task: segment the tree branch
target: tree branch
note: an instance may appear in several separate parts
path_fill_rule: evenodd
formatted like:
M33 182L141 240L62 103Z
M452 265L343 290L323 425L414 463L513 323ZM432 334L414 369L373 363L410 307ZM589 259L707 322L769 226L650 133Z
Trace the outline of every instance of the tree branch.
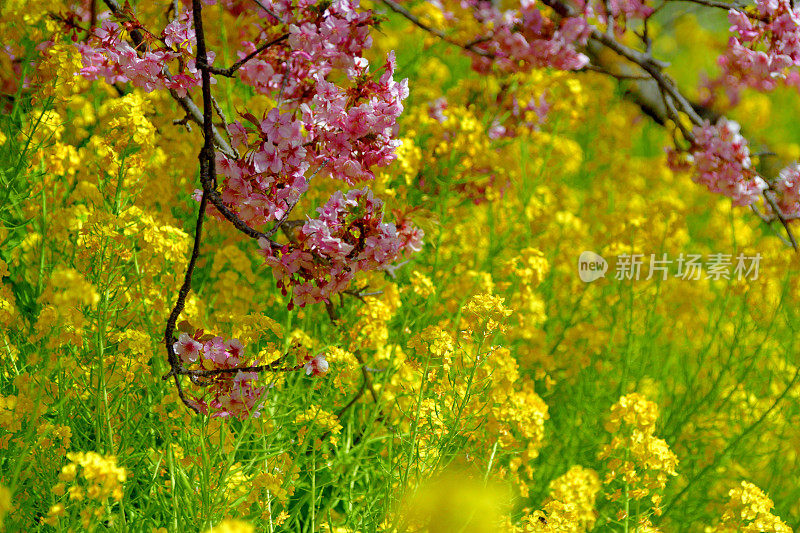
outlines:
M479 39L466 44L461 44L447 36L445 33L426 24L402 6L391 0L381 0L385 5L411 22L420 28L438 37L446 42L464 49L477 55L487 57L494 57L490 53L475 47L475 45L489 39Z
M226 69L216 67L208 66L209 71L215 74L227 77L231 77L243 66L249 61L268 48L289 38L289 34L287 33L271 41L264 43L255 50Z

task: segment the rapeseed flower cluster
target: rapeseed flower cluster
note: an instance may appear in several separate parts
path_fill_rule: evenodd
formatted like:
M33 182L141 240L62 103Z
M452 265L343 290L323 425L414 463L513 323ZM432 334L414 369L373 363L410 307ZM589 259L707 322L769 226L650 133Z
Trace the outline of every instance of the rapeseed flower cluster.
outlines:
M622 499L641 500L649 496L652 506L652 513L657 516L661 514L662 492L671 476L676 476L678 460L665 441L655 436L658 406L636 392L622 397L611 407L611 414L605 426L607 431L614 437L601 451L598 458L606 460L607 473L604 480L605 485L623 485L609 496L614 502Z
M65 500L51 506L44 522L55 527L61 517L77 514L83 528L88 529L109 518L112 504L123 500L123 486L129 476L125 468L117 466L116 458L112 456L103 456L93 452L69 452L65 456L70 462L62 468L58 478L59 482L52 487L52 492L57 499L61 500L66 496Z

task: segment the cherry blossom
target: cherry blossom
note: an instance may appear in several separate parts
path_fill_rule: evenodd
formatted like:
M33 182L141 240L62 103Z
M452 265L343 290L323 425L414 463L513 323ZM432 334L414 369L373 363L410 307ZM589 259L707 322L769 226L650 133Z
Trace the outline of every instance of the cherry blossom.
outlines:
M256 386L258 372L245 372L240 370L235 372L221 373L198 378L206 391L205 396L192 398L189 402L201 412L216 417L235 417L240 419L259 416L267 389L263 386ZM237 339L225 340L222 336L202 337L202 331L197 331L193 337L183 332L175 344L175 351L185 363L197 363L202 370L216 370L240 368L248 364L243 358L243 347ZM258 361L253 361L251 366L259 365Z
M792 82L790 68L800 66L800 10L794 8L791 0L756 0L757 14L737 9L730 9L728 14L731 34L726 52L717 59L722 71L719 77L708 84L711 89L720 87L725 89L731 102L736 103L742 88L749 87L761 91L771 91L783 82Z
M408 94L407 81L397 82L393 79L395 65L394 54L390 53L383 72L376 81L369 75L367 62L363 61L356 85L346 89L320 78L315 80L314 96L309 103L301 106L299 119L293 111L270 110L261 118L246 113L230 127L232 143L241 155L237 160L218 152L216 161L218 173L222 176L222 199L245 222L257 226L281 219L308 188L307 175L312 166L336 178L351 184L374 179L372 167L388 165L395 157L395 150L401 142L396 139L397 120L403 109L402 101Z
M276 250L266 242L260 242L265 261L272 269L278 285L287 295L289 289L294 289L290 307L296 305L300 306L329 300L331 295L344 290L357 272L386 269L404 253L421 250L423 232L404 219L399 226L383 221L382 202L374 197L368 188L352 190L344 194L340 191L335 192L325 205L317 209L319 216L306 222L298 232L297 241L289 243Z
M242 67L242 81L262 93L268 94L280 90L284 99L298 106L313 96L313 88L318 78L325 78L334 70L342 70L351 80L363 62L362 52L371 46L370 28L376 22L370 11L360 9L358 0L334 0L321 11L313 9L314 3L277 0L271 3L270 10L279 17L282 23L276 24L272 16L262 11L262 15L271 21L258 36L256 42L269 42L283 34L288 34L288 39L269 48L255 59L248 62ZM238 53L241 59L257 49L256 43L244 40Z
M184 364L197 361L204 348L202 344L185 333L181 333L177 342L173 346L175 353L180 356Z
M319 376L324 374L328 372L329 367L329 363L326 359L324 354L320 354L307 361L304 367L307 376Z
M687 159L693 173L692 178L695 182L707 186L709 190L730 197L736 206L749 205L756 201L767 187L766 182L752 169L748 143L739 132L739 124L722 118L714 126L707 122L694 128L695 142ZM670 159L676 161L675 156Z
M800 165L794 164L783 169L779 174L774 187L778 197L777 204L782 214L786 218L795 218L800 217Z
M476 20L485 27L491 38L480 41L475 47L488 53L484 56L473 55L473 68L479 72L489 72L493 67L506 72L526 71L535 68L551 67L561 70L577 70L589 63L588 57L576 50L576 46L585 44L589 34L590 28L584 17L549 18L534 0L521 0L518 9L502 11L491 2L484 0L463 0L462 5L471 9Z
M200 76L195 65L195 58L190 54L195 41L190 12L183 13L167 26L164 31L164 46L151 48L145 40L135 49L125 37L125 30L117 22L110 20L107 12L100 16L104 19L99 28L95 29L90 40L76 45L80 51L83 65L80 74L91 81L103 77L109 84L130 82L148 92L160 89L174 90L179 96L185 96L190 89L200 85ZM174 74L170 74L166 67L171 62L182 68ZM214 53L210 52L208 58L209 64L213 63ZM170 48L177 44L177 49Z

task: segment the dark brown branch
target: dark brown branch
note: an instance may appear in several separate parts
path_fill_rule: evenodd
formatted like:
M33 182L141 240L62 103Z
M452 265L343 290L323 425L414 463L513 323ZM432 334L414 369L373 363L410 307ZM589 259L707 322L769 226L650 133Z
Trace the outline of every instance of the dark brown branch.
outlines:
M162 378L167 379L172 375L174 377L179 396L185 405L199 414L198 409L185 398L178 375L182 371L182 366L174 350L174 332L177 319L184 308L186 299L191 289L191 282L194 269L199 255L199 251L202 238L202 230L207 204L206 194L203 194L200 203L198 215L195 227L195 236L191 256L186 268L183 284L179 290L178 298L167 320L164 337L170 368L170 372Z
M797 242L788 224L788 220L783 215L780 209L769 191L764 191L763 195L773 210L776 218L780 221L783 226L790 241L790 243L795 252L798 252L798 247Z
M219 374L243 371L260 371L270 368L274 371L290 371L299 368L278 369L269 365L250 367L204 371L188 370L183 367L174 349L174 333L177 320L185 306L185 302L191 289L192 276L199 254L199 250L202 239L202 230L208 199L226 209L215 189L216 181L213 116L214 106L211 91L210 74L207 69L201 69L203 104L203 126L204 142L199 154L200 170L200 179L203 189L196 226L192 252L176 302L167 321L164 338L171 371L163 379L173 377L180 398L184 404L196 413L200 413L199 409L186 398L180 382L179 375L190 375L193 382L198 377L204 377ZM197 64L206 64L207 54L202 23L202 0L193 0L192 4L197 43ZM240 221L249 230L256 231Z
M760 212L754 204L751 204L750 207L754 214L755 214L772 230L773 234L777 237L786 245L791 247L792 246L791 242L782 235L773 227L772 223L775 219Z
M342 295L347 295L355 298L359 300L363 303L366 303L365 297L378 296L383 295L383 291L363 292L368 288L368 284L360 289L350 289L342 291Z
M179 96L176 91L170 89L170 94L178 103L189 117L193 121L199 125L203 126L203 113L191 99L187 96ZM213 134L215 142L219 149L229 157L236 158L236 153L228 143L221 135L216 128L212 128Z
M252 0L252 1L269 15L276 19L278 21L282 23L284 23L284 21L279 17L271 10L258 0Z
M378 403L379 399L378 395L372 383L372 380L367 369L366 364L360 352L356 351L354 354L359 363L362 373L365 382L375 403Z
M97 0L91 0L90 5L90 22L89 26L92 33L96 25L97 21Z
M281 248L280 244L270 240L269 236L250 227L226 206L216 189L216 177L214 157L214 143L218 146L222 152L231 157L236 157L236 153L213 125L213 100L211 100L210 85L206 88L206 80L210 80L210 74L207 68L200 68L203 81L203 88L204 110L200 110L194 102L187 96L183 97L178 95L173 89L169 92L192 120L203 127L205 140L204 149L210 153L210 162L206 177L210 186L203 185L203 189L207 198L227 220L231 222L238 230L255 239L265 239L274 248ZM195 30L198 49L196 64L207 66L207 54L203 29L195 26ZM106 4L114 14L119 16L123 14L116 0L104 0ZM141 33L137 30L133 30L130 34L135 46L139 46L144 42ZM200 44L202 40L203 53L200 57ZM208 92L209 104L204 103ZM204 178L201 165L201 184ZM205 115L209 115L208 121Z
M367 384L366 379L362 379L362 383L359 389L351 400L336 413L337 419L341 419L342 415L343 415L354 405L358 402L358 400L365 394ZM322 439L323 441L326 435L323 435Z
M746 9L747 5L737 2L724 2L713 0L668 0L674 2L685 2L692 3L708 7L723 9L727 11L731 9L734 9L742 11Z
M182 368L180 371L176 371L176 374L187 375L194 377L211 377L223 374L231 374L241 372L289 372L301 370L305 367L305 363L287 367L280 367L275 364L282 361L282 358L277 361L266 365L258 365L220 369L206 370L195 370Z
M199 211L195 229L195 237L191 256L185 272L184 281L179 291L179 295L167 321L164 338L171 371L163 378L173 376L179 396L185 405L198 414L200 410L186 399L181 386L179 375L185 372L174 350L174 331L177 320L185 305L185 301L191 288L192 275L199 255L199 250L202 237L202 227L207 205L208 191L212 190L215 183L215 168L213 140L213 111L210 88L210 75L206 70L201 71L204 107L203 122L204 144L199 154L200 170L200 178L203 188ZM197 38L197 61L205 64L207 56L202 26L201 4L200 0L193 0L193 12Z
M289 38L289 33L282 35L279 37L263 44L255 50L232 65L226 69L211 66L207 66L209 71L215 74L227 77L232 77L242 66L268 48Z
M173 125L180 125L184 126L187 130L188 132L192 132L191 124L188 123L192 120L192 117L188 114L186 114L183 119L177 119L173 120Z

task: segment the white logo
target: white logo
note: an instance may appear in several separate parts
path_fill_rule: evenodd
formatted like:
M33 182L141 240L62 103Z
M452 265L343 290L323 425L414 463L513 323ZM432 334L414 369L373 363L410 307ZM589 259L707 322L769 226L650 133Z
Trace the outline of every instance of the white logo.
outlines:
M591 251L583 251L578 258L578 271L581 281L588 283L605 276L608 269L608 263L603 257L596 253Z

